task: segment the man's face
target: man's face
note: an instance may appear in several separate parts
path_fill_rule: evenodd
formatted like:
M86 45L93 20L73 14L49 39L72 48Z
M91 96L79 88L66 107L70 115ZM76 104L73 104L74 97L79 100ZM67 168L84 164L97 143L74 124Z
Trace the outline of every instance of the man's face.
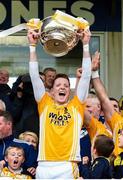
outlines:
M8 71L4 70L0 70L0 84L7 84L9 80L9 75Z
M111 102L113 106L115 111L119 113L120 113L119 107L118 103L114 100L111 100Z
M55 80L52 90L52 95L56 103L61 104L67 103L68 99L69 99L70 91L70 86L68 80L64 78L59 78Z
M16 147L11 149L10 149L7 156L5 158L6 161L8 162L10 170L18 170L23 162L24 162L24 155L22 150L21 149L17 149Z
M98 119L101 111L101 106L99 100L96 98L87 98L86 101L86 110L92 115L96 118Z
M46 88L50 89L52 86L54 78L55 80L56 72L54 71L47 71L45 75L45 84Z
M5 121L3 116L0 116L0 139L2 139L10 135L10 134L12 130L12 126L11 122L7 122Z

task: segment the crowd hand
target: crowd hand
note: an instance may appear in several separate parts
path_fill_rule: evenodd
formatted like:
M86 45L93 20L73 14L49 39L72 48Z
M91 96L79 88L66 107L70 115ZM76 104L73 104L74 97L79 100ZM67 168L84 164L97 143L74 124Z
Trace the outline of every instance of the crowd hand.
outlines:
M100 54L97 50L94 55L92 57L92 71L95 71L99 69L100 65ZM79 78L81 77L82 73L82 68L81 67L77 69L76 72L76 78L80 79Z
M92 57L92 71L95 71L99 69L100 65L100 54L97 50L94 55Z
M80 177L76 179L82 180L85 178L82 177Z
M78 30L77 34L80 39L83 43L84 44L89 44L90 39L91 37L91 33L89 29L84 29L86 30Z
M30 174L34 176L36 173L36 169L33 167L28 168L27 170Z
M23 82L21 82L18 87L19 87L23 89Z
M21 82L18 87L17 92L17 96L18 98L22 98L23 94L23 82Z
M82 164L88 164L89 160L89 157L88 156L84 156L82 159Z
M6 162L3 160L1 160L0 163L0 169L4 169L3 168Z
M76 71L76 78L80 79L82 74L82 68L78 68Z
M28 31L27 35L28 39L30 45L36 45L38 42L39 37L40 39L40 33L34 30L28 30Z

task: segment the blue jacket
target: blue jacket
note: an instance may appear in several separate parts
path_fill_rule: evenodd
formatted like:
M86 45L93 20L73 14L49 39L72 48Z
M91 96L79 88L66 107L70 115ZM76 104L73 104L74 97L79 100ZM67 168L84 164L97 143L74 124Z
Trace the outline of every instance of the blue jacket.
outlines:
M104 157L99 157L95 159L92 164L90 168L89 167L89 166L85 164L86 165L83 165L82 173L82 177L85 179L112 179L112 169L110 165L108 160Z
M35 151L32 145L30 145L24 141L17 139L15 139L13 135L11 135L5 138L1 139L0 140L0 160L4 160L4 156L6 148L10 146L20 146L24 149L25 155L25 161L23 165L23 168L26 169L30 167L36 167L37 165L37 151Z
M88 166L90 166L91 160L91 143L89 135L86 129L87 128L82 128L80 135L80 150L81 158L85 157L83 156L88 156L89 160ZM79 162L78 164L80 176L82 176L83 170L83 166L85 166L81 163L83 162Z

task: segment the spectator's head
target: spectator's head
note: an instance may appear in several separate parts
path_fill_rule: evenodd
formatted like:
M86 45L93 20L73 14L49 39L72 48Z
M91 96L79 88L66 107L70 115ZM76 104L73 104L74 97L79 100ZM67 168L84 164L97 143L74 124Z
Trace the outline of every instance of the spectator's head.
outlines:
M94 159L97 157L102 156L108 158L112 153L114 149L114 144L113 139L105 135L97 135L92 145L92 155Z
M5 69L1 69L0 72L0 84L7 84L9 80L9 72Z
M24 140L27 142L28 142L32 145L33 145L36 150L38 143L38 136L36 135L37 134L31 131L25 131L25 132L20 134L19 137L19 139Z
M45 75L45 85L46 89L49 89L50 90L52 86L53 82L53 81L55 78L56 74L56 70L54 68L48 67L49 68L45 68L43 72Z
M89 94L86 100L86 110L96 118L99 119L99 118L101 111L101 106L100 102L98 98L95 94L91 93L92 94Z
M22 91L24 96L24 93L27 97L27 94L33 94L33 89L31 79L29 73L25 73L27 74L22 75L21 80L21 82L18 87L19 87L17 90L19 91L22 89L24 91ZM39 72L39 75L43 82L45 83L45 74L41 72ZM20 90L20 86L21 86L21 88Z
M53 82L52 90L51 91L52 97L53 97L55 102L59 104L62 104L67 103L70 95L70 82L68 76L65 74L57 74Z
M21 79L20 84L21 82L26 83L31 83L31 79L29 73L27 73L22 75L21 74ZM45 82L45 74L43 72L39 72L39 75L43 82Z
M0 99L0 111L5 111L6 110L6 106L4 102Z
M120 113L119 103L118 100L112 97L109 98L113 106L115 111L119 113Z
M5 154L5 159L8 164L8 167L11 172L14 172L16 170L20 170L21 166L23 163L25 159L25 156L23 148L19 146L10 146L6 149Z
M11 135L12 134L13 124L13 120L11 114L7 111L0 111L0 139L2 139L6 137Z

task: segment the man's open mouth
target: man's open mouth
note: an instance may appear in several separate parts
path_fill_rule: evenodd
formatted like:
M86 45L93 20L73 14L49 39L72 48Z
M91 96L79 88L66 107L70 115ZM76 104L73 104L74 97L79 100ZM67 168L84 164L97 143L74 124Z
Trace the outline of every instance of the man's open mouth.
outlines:
M59 95L60 96L65 96L65 93L64 92L60 92Z

